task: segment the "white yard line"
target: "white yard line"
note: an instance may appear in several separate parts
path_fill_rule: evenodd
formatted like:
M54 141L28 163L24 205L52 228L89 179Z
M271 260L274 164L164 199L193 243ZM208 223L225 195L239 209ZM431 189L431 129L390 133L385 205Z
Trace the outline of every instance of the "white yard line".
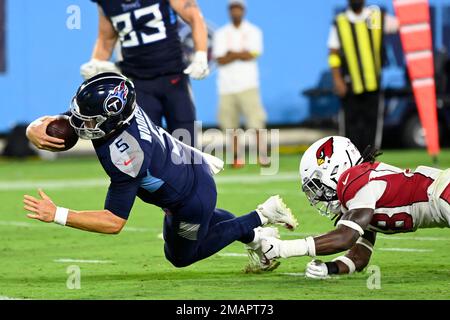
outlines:
M431 249L425 249L407 248L375 248L375 251L379 250L380 251L400 252L432 252L435 250Z
M419 241L450 241L450 237L423 237L419 236L407 237L403 237L391 235L378 235L376 238L386 240L396 240ZM29 228L40 227L58 227L57 225L51 224L45 224L36 222L10 221L0 221L0 226L6 226L25 227ZM283 236L290 236L305 237L320 234L319 232L308 232L308 233L284 231L283 230L279 232ZM154 228L129 227L125 226L123 231L128 232L151 232ZM161 234L157 234L158 237L162 238Z
M51 227L58 227L58 226L54 224L50 224L38 223L39 222L34 223L17 221L0 221L0 226L7 226L24 227L28 228ZM129 232L151 232L152 229L148 228L132 227L124 227L122 231Z
M148 228L132 227L127 227L125 226L122 230L122 231L131 232L148 232L151 230Z
M0 221L0 226L9 226L26 227L36 227L37 225L38 224L33 224L28 222L12 221Z
M41 188L49 190L60 189L86 188L95 187L102 187L108 185L108 179L73 179L71 180L46 180L36 181L28 180L6 181L0 181L0 191L10 191L27 190L32 189Z
M39 180L41 181L29 180L0 181L0 191L14 191L41 188L49 190L56 189L90 188L95 187L107 187L109 182L107 178L99 178L97 179L82 179L60 180ZM248 183L250 184L279 181L295 181L299 179L297 172L286 172L275 175L265 176L255 174L251 175L216 176L215 180L217 184Z
M79 263L98 264L103 264L114 263L114 261L108 260L92 260L74 259L66 258L62 258L60 259L55 259L54 262L61 263Z
M5 296L0 295L0 300L26 300L24 299L11 297Z
M218 253L219 256L228 257L247 257L247 254L243 253Z
M419 236L415 237L416 236L410 237L404 237L385 235L378 235L377 237L378 239L393 240L405 240L412 241L410 240L419 241L450 241L450 238L446 237L423 237Z

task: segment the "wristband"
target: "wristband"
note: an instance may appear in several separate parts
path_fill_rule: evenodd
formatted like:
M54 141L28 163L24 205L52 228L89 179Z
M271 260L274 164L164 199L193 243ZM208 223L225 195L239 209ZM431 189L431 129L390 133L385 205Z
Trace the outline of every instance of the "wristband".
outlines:
M345 256L340 256L332 260L333 262L338 261L342 262L343 263L348 267L349 271L348 273L351 274L355 272L356 268L356 267L353 261L349 258Z
M195 54L194 61L202 62L207 64L208 62L208 55L206 51L196 51Z
M310 236L305 239L306 241L307 246L308 250L308 254L310 257L314 257L316 256L316 252L315 243L313 237Z
M69 211L69 209L60 207L57 207L55 215L54 220L55 223L60 225L65 226L66 224Z
M329 57L328 61L330 68L339 68L341 65L342 64L340 56L337 54L330 54Z

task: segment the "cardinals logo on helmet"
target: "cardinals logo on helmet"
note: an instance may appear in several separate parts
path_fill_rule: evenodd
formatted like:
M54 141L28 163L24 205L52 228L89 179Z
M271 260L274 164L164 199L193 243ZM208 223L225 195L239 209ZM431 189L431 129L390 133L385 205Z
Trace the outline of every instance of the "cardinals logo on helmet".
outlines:
M108 115L115 115L120 113L123 109L126 104L127 100L128 90L124 80L119 85L112 90L107 97L104 102L104 109Z
M319 166L325 163L326 158L331 158L331 155L332 157L334 151L333 148L333 137L332 137L325 142L325 143L320 146L316 152L317 163Z

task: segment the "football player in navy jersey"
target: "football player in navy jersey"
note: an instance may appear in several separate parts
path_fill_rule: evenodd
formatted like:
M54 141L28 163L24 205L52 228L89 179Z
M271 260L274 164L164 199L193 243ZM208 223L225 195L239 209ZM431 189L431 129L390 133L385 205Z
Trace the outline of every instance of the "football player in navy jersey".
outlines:
M195 0L91 0L98 4L99 10L99 33L90 62L82 66L81 71L86 80L96 74L98 70L102 71L101 65L110 59L115 43L119 38L123 59L119 65L121 72L128 77L132 79L136 87L138 103L157 126L162 126L162 118L165 118L168 132L172 134L176 129L185 129L190 135L183 134L185 143L194 145L194 134L195 108L192 98L189 80L189 75L195 79L202 79L207 76L209 72L207 54L207 29L199 8ZM181 43L178 34L177 14L191 26L196 53L190 66L186 67L183 60Z
M196 119L195 108L192 97L189 76L195 79L204 79L209 73L207 54L207 28L200 10L195 0L91 0L98 4L99 14L99 31L92 55L92 59L81 67L81 73L86 80L101 72L111 71L119 72L116 66L109 61L117 41L119 39L123 58L119 65L120 72L133 80L136 87L137 101L154 123L158 126L162 126L162 118L166 120L167 130L171 134L178 129L184 129L183 133L178 131L177 136L182 137L184 142L193 146L195 142L195 132L194 123ZM183 61L182 46L178 34L178 15L191 26L195 52L192 63L187 67ZM62 148L62 141L46 135L45 130L42 130L33 142L48 150L57 147ZM48 116L42 119L47 124L53 119Z
M260 257L262 267L271 268L270 261L265 261L259 247L261 236L276 236L276 228L260 228L267 223L282 224L289 228L295 228L298 223L279 196L271 197L254 211L239 217L221 209L216 209L217 190L212 176L223 168L223 161L202 152L175 139L164 130L154 124L136 102L136 93L133 83L121 75L113 73L102 73L86 81L81 85L71 103L69 120L80 138L92 140L99 161L110 178L110 184L103 210L85 211L77 211L57 206L43 191L39 190L40 198L24 195L25 210L29 211L28 217L45 222L52 222L87 231L109 234L118 234L127 221L136 197L147 203L155 205L163 209L165 213L163 234L165 242L164 251L168 260L176 267L183 267L210 256L236 240L243 242Z

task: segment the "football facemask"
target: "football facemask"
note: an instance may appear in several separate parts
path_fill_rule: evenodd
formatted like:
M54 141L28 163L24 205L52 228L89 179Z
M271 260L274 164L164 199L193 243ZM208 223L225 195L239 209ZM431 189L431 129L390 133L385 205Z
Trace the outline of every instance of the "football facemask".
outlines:
M72 114L69 118L69 122L76 132L79 137L86 140L98 139L103 137L107 134L99 127L108 119L102 115L90 116L85 116L78 112L79 108L76 101L75 96L72 100L70 110Z
M317 209L320 214L326 216L330 218L334 218L340 211L341 204L337 197L337 192L332 188L322 183L321 180L322 172L317 170L312 173L311 177L304 179L302 186L302 191L304 192L310 203L313 206Z

